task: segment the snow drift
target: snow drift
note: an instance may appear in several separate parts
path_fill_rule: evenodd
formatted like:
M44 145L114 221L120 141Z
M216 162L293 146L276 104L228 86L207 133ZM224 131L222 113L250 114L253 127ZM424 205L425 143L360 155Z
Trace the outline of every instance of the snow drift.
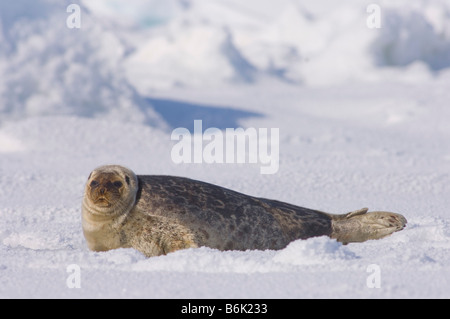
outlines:
M32 1L20 0L13 3L0 3L1 38L0 57L0 108L1 120L50 115L72 115L94 117L98 115L119 118L126 120L145 122L155 125L157 117L124 76L121 66L127 48L115 33L113 28L107 28L86 10L82 12L83 29L69 29L65 23L69 15L66 11L69 1L48 1L44 0Z
M68 0L18 0L0 2L0 298L444 298L450 297L450 226L449 217L450 169L449 84L450 3L445 0L422 1L418 0L378 1L381 12L381 28L367 28L367 4L359 0L331 1L271 0L128 0L77 1L81 9L81 29L69 29L66 25ZM344 246L326 237L296 241L279 251L219 251L207 248L191 249L149 259L129 248L100 253L88 251L81 229L80 210L84 184L91 170L103 164L121 164L140 174L167 174L184 176L224 186L250 195L271 198L332 213L343 213L363 207L402 213L409 220L406 229L382 240ZM280 164L278 173L267 177L259 174L259 165L241 164L175 164L171 158L170 128L192 126L194 119L204 119L205 126L223 129L230 127L280 128ZM73 288L67 283L74 268L80 270L80 288ZM378 269L379 288L370 284L374 269Z
M48 115L107 116L156 125L160 120L145 97L155 90L182 87L214 87L233 84L253 84L269 79L304 85L333 85L345 82L384 81L387 69L390 77L409 81L419 73L421 77L444 71L450 66L450 24L448 19L450 4L444 1L381 1L381 29L372 29L367 26L367 5L355 0L348 0L331 6L329 1L316 1L312 4L294 0L270 1L241 1L231 0L201 1L131 1L125 4L119 1L81 1L82 28L69 30L66 25L68 1L37 0L33 2L21 0L0 5L0 76L0 113L3 119L18 119L29 116Z

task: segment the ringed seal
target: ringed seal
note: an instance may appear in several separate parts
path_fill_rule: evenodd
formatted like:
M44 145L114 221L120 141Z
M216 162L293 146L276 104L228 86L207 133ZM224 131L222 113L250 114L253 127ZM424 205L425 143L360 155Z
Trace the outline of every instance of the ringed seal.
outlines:
M149 176L137 175L125 167L114 165L98 167L90 175L87 182L82 207L82 227L89 249L96 251L105 251L118 248L134 248L149 257L165 254L181 249L205 246L221 250L274 249L282 249L294 240L326 235L343 243L360 242L372 239L380 239L404 228L408 221L402 215L388 212L368 212L367 207L346 214L336 215L297 206L274 200L249 196L235 191L211 184L182 177L150 175Z

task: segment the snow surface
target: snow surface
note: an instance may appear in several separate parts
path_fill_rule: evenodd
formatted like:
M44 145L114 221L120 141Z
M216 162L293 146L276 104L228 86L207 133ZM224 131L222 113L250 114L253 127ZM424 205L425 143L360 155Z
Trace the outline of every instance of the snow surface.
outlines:
M450 298L450 109L450 4L446 1L380 1L382 28L367 28L367 4L360 1L230 0L72 1L81 4L81 29L66 28L68 1L20 0L0 3L0 298ZM219 251L203 247L148 259L130 248L100 253L88 251L81 231L80 208L85 180L94 167L112 163L128 166L139 174L171 174L203 180L256 196L272 198L333 213L343 213L364 207L401 213L409 220L406 229L382 240L345 245L324 237L295 241L281 251ZM204 127L233 128L280 128L280 170L274 175L260 175L259 164L174 164L170 156L172 147L171 131L178 126L191 128L195 119L204 119ZM80 266L80 288L67 287L71 264ZM374 263L380 270L380 288L370 288L371 268Z

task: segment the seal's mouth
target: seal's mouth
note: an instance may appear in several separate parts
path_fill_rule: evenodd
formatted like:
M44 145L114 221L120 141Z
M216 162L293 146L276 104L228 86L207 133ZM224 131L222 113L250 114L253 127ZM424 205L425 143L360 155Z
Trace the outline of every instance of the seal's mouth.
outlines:
M94 204L101 207L110 207L113 205L104 197L97 197L97 198L93 200Z
M87 193L91 201L95 206L109 209L116 205L120 200L125 187L124 185L126 181L121 180L120 178L115 175L111 173L102 173L90 177L88 181L87 188Z

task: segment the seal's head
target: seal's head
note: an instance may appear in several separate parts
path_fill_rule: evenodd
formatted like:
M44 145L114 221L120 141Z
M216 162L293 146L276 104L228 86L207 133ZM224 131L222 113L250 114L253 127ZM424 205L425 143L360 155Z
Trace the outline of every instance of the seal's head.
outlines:
M108 217L112 217L126 213L134 206L135 201L138 188L138 180L136 175L130 170L124 167L116 165L109 165L97 168L90 174L85 187L85 194L83 202L83 208L87 210L90 214Z

